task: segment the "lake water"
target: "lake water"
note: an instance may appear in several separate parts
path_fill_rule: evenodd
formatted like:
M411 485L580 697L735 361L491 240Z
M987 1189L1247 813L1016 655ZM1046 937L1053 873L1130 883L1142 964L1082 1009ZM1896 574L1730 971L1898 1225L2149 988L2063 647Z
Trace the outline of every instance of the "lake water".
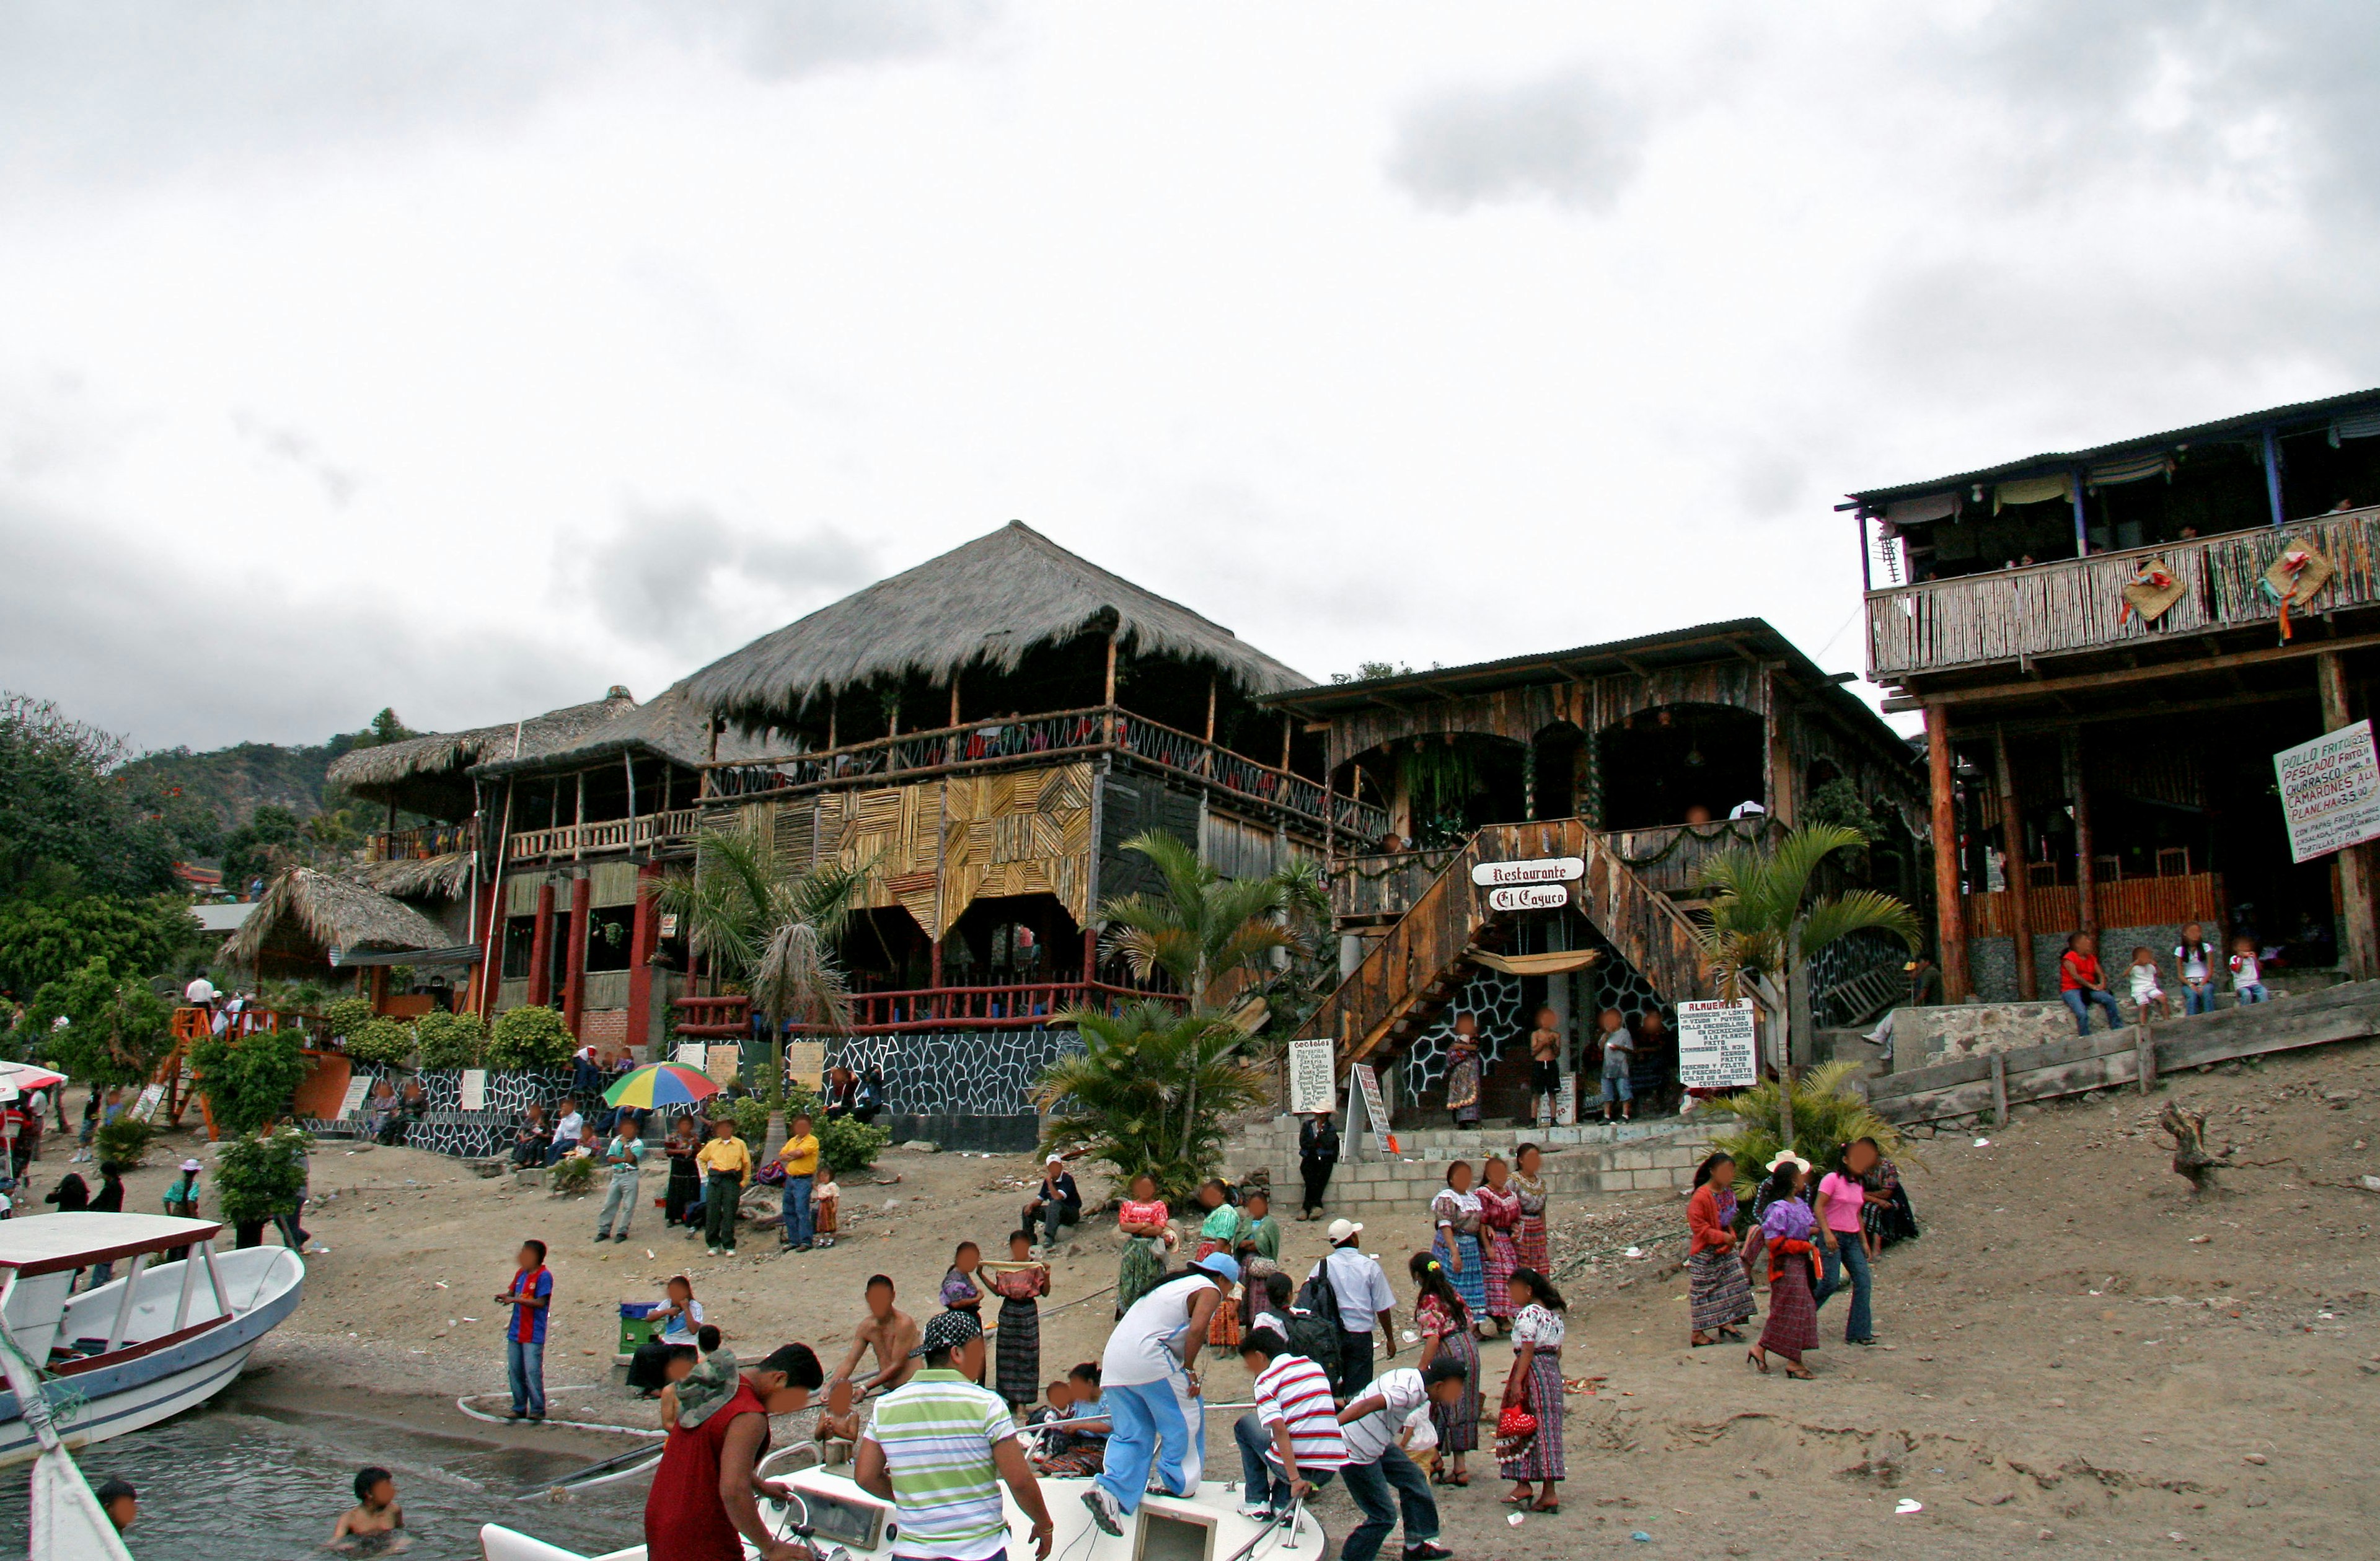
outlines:
M276 1561L335 1555L323 1545L340 1514L354 1504L350 1482L364 1464L380 1464L395 1474L411 1543L407 1557L479 1561L478 1528L492 1519L581 1554L597 1555L641 1543L641 1515L650 1472L578 1493L567 1503L511 1498L605 1455L606 1450L547 1454L334 1417L297 1416L238 1405L236 1388L212 1405L88 1449L77 1458L93 1487L110 1476L128 1479L140 1492L140 1514L127 1541L136 1557L189 1557L196 1561ZM30 1464L0 1470L0 1556L16 1553L27 1531Z

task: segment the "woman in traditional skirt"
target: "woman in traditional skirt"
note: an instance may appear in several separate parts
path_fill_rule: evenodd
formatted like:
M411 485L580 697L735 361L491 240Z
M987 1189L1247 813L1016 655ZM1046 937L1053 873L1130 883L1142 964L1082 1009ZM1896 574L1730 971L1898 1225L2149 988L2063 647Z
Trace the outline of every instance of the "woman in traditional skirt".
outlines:
M1233 1254L1246 1225L1240 1210L1228 1202L1228 1192L1220 1179L1211 1179L1198 1190L1198 1199L1204 1212L1197 1243L1193 1253L1194 1262L1216 1252ZM1229 1300L1217 1307L1210 1321L1208 1340L1224 1358L1237 1353L1240 1336L1239 1306Z
M1475 1016L1469 1013L1457 1014L1451 1041L1445 1088L1445 1102L1456 1128L1476 1127L1481 1118L1481 1085L1482 1074Z
M1510 1166L1500 1156L1490 1156L1483 1166L1484 1183L1476 1190L1481 1207L1481 1234L1488 1312L1499 1331L1508 1331L1514 1311L1508 1290L1509 1281L1518 1265L1514 1241L1521 1216L1519 1196L1510 1184Z
M1467 1368L1463 1396L1451 1405L1431 1402L1431 1419L1439 1438L1439 1483L1463 1485L1470 1483L1464 1456L1477 1448L1482 1401L1479 1360L1469 1308L1452 1286L1440 1261L1428 1253L1415 1253L1408 1265L1416 1289L1416 1328L1422 1338L1420 1366L1425 1371L1439 1357L1461 1361Z
M1038 1398L1039 1342L1037 1298L1049 1294L1050 1272L1047 1265L1031 1259L1032 1234L1018 1230L1009 1238L1011 1264L990 1277L990 1290L1002 1298L995 1338L995 1388L1013 1410L1030 1408Z
M1164 1280L1167 1250L1175 1241L1166 1205L1158 1198L1155 1179L1145 1171L1134 1177L1128 1184L1128 1195L1118 1210L1118 1229L1124 1245L1118 1271L1116 1314L1119 1319L1137 1300Z
M1544 1277L1533 1269L1521 1268L1514 1271L1507 1286L1515 1313L1512 1334L1514 1361L1503 1392L1503 1407L1521 1406L1536 1418L1536 1428L1518 1458L1500 1459L1500 1477L1515 1482L1513 1490L1503 1498L1504 1504L1547 1513L1560 1512L1557 1484L1567 1475L1563 1441L1563 1386L1560 1354L1564 1337L1564 1299ZM1532 1493L1532 1482L1542 1483L1542 1494Z
M1542 1175L1542 1151L1536 1144L1523 1144L1516 1151L1511 1184L1520 1201L1521 1219L1514 1239L1516 1266L1529 1267L1542 1274L1549 1270L1547 1189Z
M1807 1380L1812 1374L1802 1361L1802 1354L1818 1343L1813 1294L1817 1257L1815 1213L1801 1196L1811 1165L1788 1152L1778 1156L1763 1192L1767 1204L1762 1221L1770 1289L1767 1317L1760 1340L1747 1351L1747 1361L1764 1373L1768 1371L1767 1354L1772 1350L1785 1358L1787 1375Z
M686 1208L700 1198L701 1174L695 1156L702 1147L695 1116L689 1113L678 1116L662 1147L668 1160L668 1177L664 1197L664 1228L685 1223Z
M1281 1228L1269 1214L1269 1192L1263 1185L1244 1189L1241 1210L1243 1217L1234 1252L1242 1266L1241 1298L1237 1310L1243 1330L1251 1325L1254 1313L1267 1305L1267 1277L1282 1271L1279 1262Z
M1738 1204L1732 1187L1736 1168L1730 1156L1715 1152L1697 1168L1686 1214L1691 1234L1689 1259L1691 1347L1701 1347L1743 1337L1734 1325L1749 1320L1755 1309L1748 1278L1734 1252L1737 1240L1733 1226Z
M1464 1302L1475 1325L1485 1316L1486 1305L1484 1257L1479 1238L1481 1204L1471 1184L1472 1173L1468 1161L1456 1160L1448 1167L1445 1187L1433 1199L1430 1209L1437 1228L1432 1252L1444 1267L1450 1283Z

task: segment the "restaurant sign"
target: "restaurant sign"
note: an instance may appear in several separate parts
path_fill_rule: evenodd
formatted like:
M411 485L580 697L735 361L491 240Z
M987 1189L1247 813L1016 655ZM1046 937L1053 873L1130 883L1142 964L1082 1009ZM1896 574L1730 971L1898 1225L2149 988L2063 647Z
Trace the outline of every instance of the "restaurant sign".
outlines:
M1562 883L1517 885L1492 889L1487 898L1491 911L1503 912L1558 909L1569 904L1570 891Z
M1566 856L1475 865L1472 870L1475 885L1491 889L1512 886L1578 881L1584 877L1585 864L1582 858Z
M2380 838L2380 773L2370 720L2364 720L2276 755L2274 763L2294 862L2301 863L2350 845Z

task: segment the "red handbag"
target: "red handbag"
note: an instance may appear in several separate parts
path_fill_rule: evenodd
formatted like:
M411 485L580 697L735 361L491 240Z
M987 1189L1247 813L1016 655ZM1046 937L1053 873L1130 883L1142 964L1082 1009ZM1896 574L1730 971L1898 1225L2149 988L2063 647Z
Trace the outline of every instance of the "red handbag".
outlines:
M1537 1418L1523 1404L1512 1404L1502 1408L1497 1424L1496 1456L1500 1461L1513 1461L1524 1457L1538 1428Z

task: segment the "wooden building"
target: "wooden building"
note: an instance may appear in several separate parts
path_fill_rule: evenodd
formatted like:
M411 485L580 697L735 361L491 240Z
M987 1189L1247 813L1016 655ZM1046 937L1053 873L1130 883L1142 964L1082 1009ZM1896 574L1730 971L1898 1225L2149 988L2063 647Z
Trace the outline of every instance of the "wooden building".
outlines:
M1645 1015L1710 993L1689 919L1703 861L1815 815L1856 823L1873 837L1861 871L1898 893L1918 891L1923 795L1910 747L1869 709L1762 620L1750 619L1475 665L1297 689L1269 700L1323 743L1328 787L1382 809L1389 833L1375 848L1334 840L1329 868L1345 981L1312 1020L1308 1033L1337 1037L1343 1059L1396 1060L1407 1102L1435 1104L1454 1017L1474 1014L1490 1063L1490 1116L1523 1103L1530 1020L1539 1003L1554 1006L1568 1034L1566 1071L1595 1012L1616 1007L1639 1029ZM1902 963L1898 948L1861 939L1834 950L1798 1005L1821 1023L1872 1007L1879 971ZM1558 909L1498 911L1472 870L1490 863L1577 856L1585 872ZM1674 1050L1657 1040L1636 1063L1648 1094L1674 1080Z
M1862 531L1871 679L1893 690L1886 710L1923 712L1927 731L1938 934L1949 996L2054 997L2056 957L2070 931L2094 931L2111 967L2149 945L2168 971L2180 924L2200 921L2212 938L2243 928L2299 963L2343 962L2359 976L2376 970L2367 847L2293 864L2277 794L2273 755L2361 718L2380 627L2380 391L2372 391L1849 495Z

